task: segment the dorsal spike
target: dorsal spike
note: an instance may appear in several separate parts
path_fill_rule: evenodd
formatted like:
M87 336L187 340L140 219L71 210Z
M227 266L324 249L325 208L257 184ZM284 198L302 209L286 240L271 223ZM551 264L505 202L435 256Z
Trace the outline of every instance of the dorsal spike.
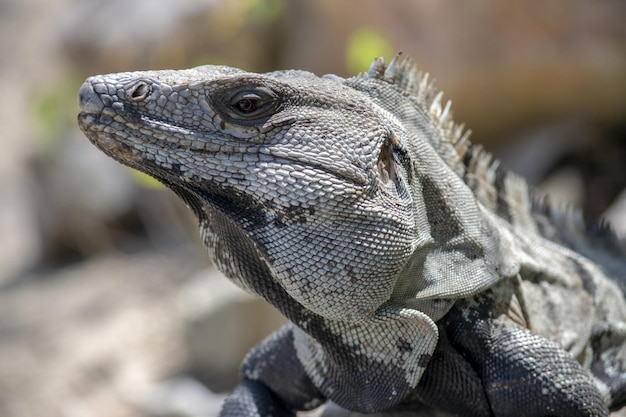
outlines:
M448 100L440 116L441 120L444 121L446 120L449 115L450 117L451 111L451 104L452 104L450 100Z
M398 69L398 65L399 59L402 54L402 52L398 52L387 67L384 73L385 80L386 79L391 81L395 79Z
M430 106L429 111L431 115L435 115L438 119L442 111L441 103L443 96L443 92L438 92L434 98Z
M381 57L376 57L372 62L369 68L367 73L370 78L381 78L381 76L384 72L385 70L385 66L384 59Z
M430 88L431 83L429 74L425 73L421 78L421 80L417 89L417 93L416 95L418 99L418 100L423 101L425 96L431 91L432 91L432 88Z

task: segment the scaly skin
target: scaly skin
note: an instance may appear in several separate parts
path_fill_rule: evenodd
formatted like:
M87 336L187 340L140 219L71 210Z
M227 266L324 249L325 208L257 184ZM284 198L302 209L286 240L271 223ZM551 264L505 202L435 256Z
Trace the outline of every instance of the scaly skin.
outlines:
M524 181L505 170L479 147L472 146L431 84L408 60L394 60L388 66L376 59L367 74L347 79L290 70L258 75L227 67L206 66L187 70L120 73L88 78L79 93L79 126L97 147L119 162L153 176L177 193L196 214L209 254L219 268L239 286L266 299L292 321L255 348L243 363L243 380L226 401L221 416L291 416L330 400L349 410L367 413L387 410L432 408L454 416L605 416L626 402L626 305L622 290L626 277L626 245L606 229L590 234L574 214L562 214L534 201Z

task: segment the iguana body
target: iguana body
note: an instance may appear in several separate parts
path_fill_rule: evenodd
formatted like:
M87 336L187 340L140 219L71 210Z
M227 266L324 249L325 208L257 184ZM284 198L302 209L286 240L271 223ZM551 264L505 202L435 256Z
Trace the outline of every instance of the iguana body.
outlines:
M429 81L407 60L394 59L388 66L376 59L368 73L347 79L289 70L258 75L227 67L206 66L182 71L153 71L114 74L88 78L79 95L81 128L97 147L120 162L157 178L180 196L199 218L204 241L215 264L238 285L265 298L292 322L255 347L243 364L241 383L226 401L221 416L293 416L296 410L311 409L330 399L346 409L362 412L428 407L461 416L604 416L626 404L626 305L623 292L626 284L626 244L603 227L591 232L575 214L556 211L533 198L525 182L502 168L477 146L472 146Z

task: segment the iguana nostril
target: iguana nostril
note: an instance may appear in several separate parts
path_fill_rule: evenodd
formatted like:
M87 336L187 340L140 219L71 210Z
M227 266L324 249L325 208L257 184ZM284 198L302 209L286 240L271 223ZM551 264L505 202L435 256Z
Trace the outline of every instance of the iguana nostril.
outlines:
M150 95L152 90L151 85L143 81L140 81L132 87L129 91L129 98L134 101L141 101L146 99Z

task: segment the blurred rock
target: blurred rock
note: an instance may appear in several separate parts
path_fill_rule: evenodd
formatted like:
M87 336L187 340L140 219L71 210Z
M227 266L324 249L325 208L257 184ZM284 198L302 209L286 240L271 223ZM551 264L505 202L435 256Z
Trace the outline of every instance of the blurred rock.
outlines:
M604 214L604 219L612 225L620 236L626 237L626 189L619 194L614 203Z
M156 385L140 395L135 396L130 400L141 412L142 416L151 417L216 417L221 409L222 404L226 396L213 393L198 381L190 377L177 377ZM312 411L296 413L298 417L321 417L326 407L322 406ZM326 417L349 417L335 406L334 410L340 414L330 414ZM400 415L396 417L404 417Z
M44 153L32 159L30 164L33 174L31 187L34 203L36 223L38 227L42 249L42 256L47 265L65 261L71 258L79 259L86 256L115 248L114 238L111 234L110 225L115 219L125 216L135 208L138 188L125 168L116 164L112 164L106 156L91 152L92 145L78 133L57 143L54 151Z
M411 411L401 411L380 413L368 414L364 414L348 411L341 408L333 403L329 403L320 417L413 417L417 416L422 417L452 417L448 414L426 409L418 411L413 410Z
M275 20L279 17L281 1L236 1L190 0L184 2L173 0L136 0L130 3L123 0L88 0L75 2L75 6L67 11L60 24L59 48L83 73L90 74L141 69L179 68L211 63L227 63L234 66L271 70L276 68L276 52L285 37L279 35L280 27ZM256 13L263 8L272 8L272 4L280 7L271 13Z
M508 144L500 144L491 149L506 167L519 174L558 205L581 208L590 219L600 219L608 209L614 219L619 208L612 208L618 196L626 187L626 132L623 126L608 128L580 121L566 120L544 124L520 133ZM626 227L621 221L613 222L616 229L626 233Z
M143 415L150 417L214 417L218 415L222 403L225 397L224 395L217 395L208 390L205 386L192 378L186 377L180 377L164 381L150 389L144 394L133 400Z
M36 209L31 200L30 183L26 174L0 177L0 248L0 288L13 282L18 279L22 272L30 267L40 258L42 250L36 225L33 221Z
M205 266L188 254L171 252L139 252L131 256L111 256L96 258L55 271L32 276L0 292L0 358L0 417L46 416L75 417L141 416L128 402L128 397L155 385L158 381L178 373L185 362L185 351L180 338L180 323L173 314L176 309L179 289L194 272Z
M182 316L185 340L190 362L189 366L195 376L197 376L215 392L230 390L239 380L239 368L242 360L249 350L266 336L286 322L285 318L261 298L250 295L237 287L212 268L202 272L183 289L180 298L180 307Z

